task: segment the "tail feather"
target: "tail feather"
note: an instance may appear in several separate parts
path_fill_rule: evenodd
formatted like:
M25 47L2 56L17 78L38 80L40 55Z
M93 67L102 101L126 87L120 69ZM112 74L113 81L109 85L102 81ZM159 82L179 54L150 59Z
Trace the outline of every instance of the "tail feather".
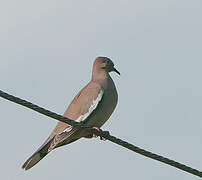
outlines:
M54 149L61 146L71 143L77 140L82 137L71 137L71 135L73 135L76 130L76 129L73 130L69 132L64 132L58 135L57 135L53 132L42 145L23 165L22 168L26 170L30 169L31 168L47 155L50 152Z
M48 151L49 148L51 144L53 139L52 139L41 147L29 158L28 159L23 165L22 168L26 170L30 169L31 168L36 164L47 155L50 151Z

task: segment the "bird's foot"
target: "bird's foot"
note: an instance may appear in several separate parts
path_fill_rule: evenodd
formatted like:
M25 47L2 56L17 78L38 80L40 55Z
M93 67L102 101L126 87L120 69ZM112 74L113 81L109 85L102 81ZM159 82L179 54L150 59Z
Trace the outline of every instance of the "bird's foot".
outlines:
M109 135L110 135L109 131L103 131L98 127L93 127L91 128L95 129L100 132L103 133L103 134L108 136ZM100 135L100 140L102 140L106 141L106 139L101 136ZM95 138L99 137L95 134L93 134L93 137Z
M101 129L95 126L91 128L98 130L96 131L103 131ZM96 138L99 137L95 134L92 134L94 135L91 137Z

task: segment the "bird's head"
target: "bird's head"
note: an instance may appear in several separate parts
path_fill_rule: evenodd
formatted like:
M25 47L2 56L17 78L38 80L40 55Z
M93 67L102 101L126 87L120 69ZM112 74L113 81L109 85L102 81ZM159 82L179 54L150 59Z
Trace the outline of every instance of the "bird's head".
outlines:
M114 64L111 59L110 59L106 57L97 57L94 63L94 68L98 71L104 71L108 73L109 72L113 72L113 71L120 75L120 72L117 70L116 69L114 66Z

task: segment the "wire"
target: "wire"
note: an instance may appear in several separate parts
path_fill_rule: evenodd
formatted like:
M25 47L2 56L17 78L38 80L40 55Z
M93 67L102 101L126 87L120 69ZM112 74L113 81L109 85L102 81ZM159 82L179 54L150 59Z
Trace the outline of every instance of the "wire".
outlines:
M79 123L67 118L50 111L31 103L27 101L14 96L4 92L0 90L0 97L4 98L8 100L16 103L31 109L35 111L55 119L73 126L81 128L86 128L90 129L93 133L110 141L128 149L134 152L138 153L147 157L164 163L174 167L180 169L189 173L197 176L202 177L202 172L196 169L194 169L185 165L175 161L153 153L140 148L120 139L109 134L104 131L99 131L93 128L91 128L82 123Z

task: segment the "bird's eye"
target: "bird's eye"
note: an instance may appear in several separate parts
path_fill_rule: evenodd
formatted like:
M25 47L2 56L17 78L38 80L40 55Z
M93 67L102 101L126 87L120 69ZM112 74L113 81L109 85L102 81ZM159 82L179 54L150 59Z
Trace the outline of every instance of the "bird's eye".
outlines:
M106 63L107 63L107 60L105 59L101 62Z

